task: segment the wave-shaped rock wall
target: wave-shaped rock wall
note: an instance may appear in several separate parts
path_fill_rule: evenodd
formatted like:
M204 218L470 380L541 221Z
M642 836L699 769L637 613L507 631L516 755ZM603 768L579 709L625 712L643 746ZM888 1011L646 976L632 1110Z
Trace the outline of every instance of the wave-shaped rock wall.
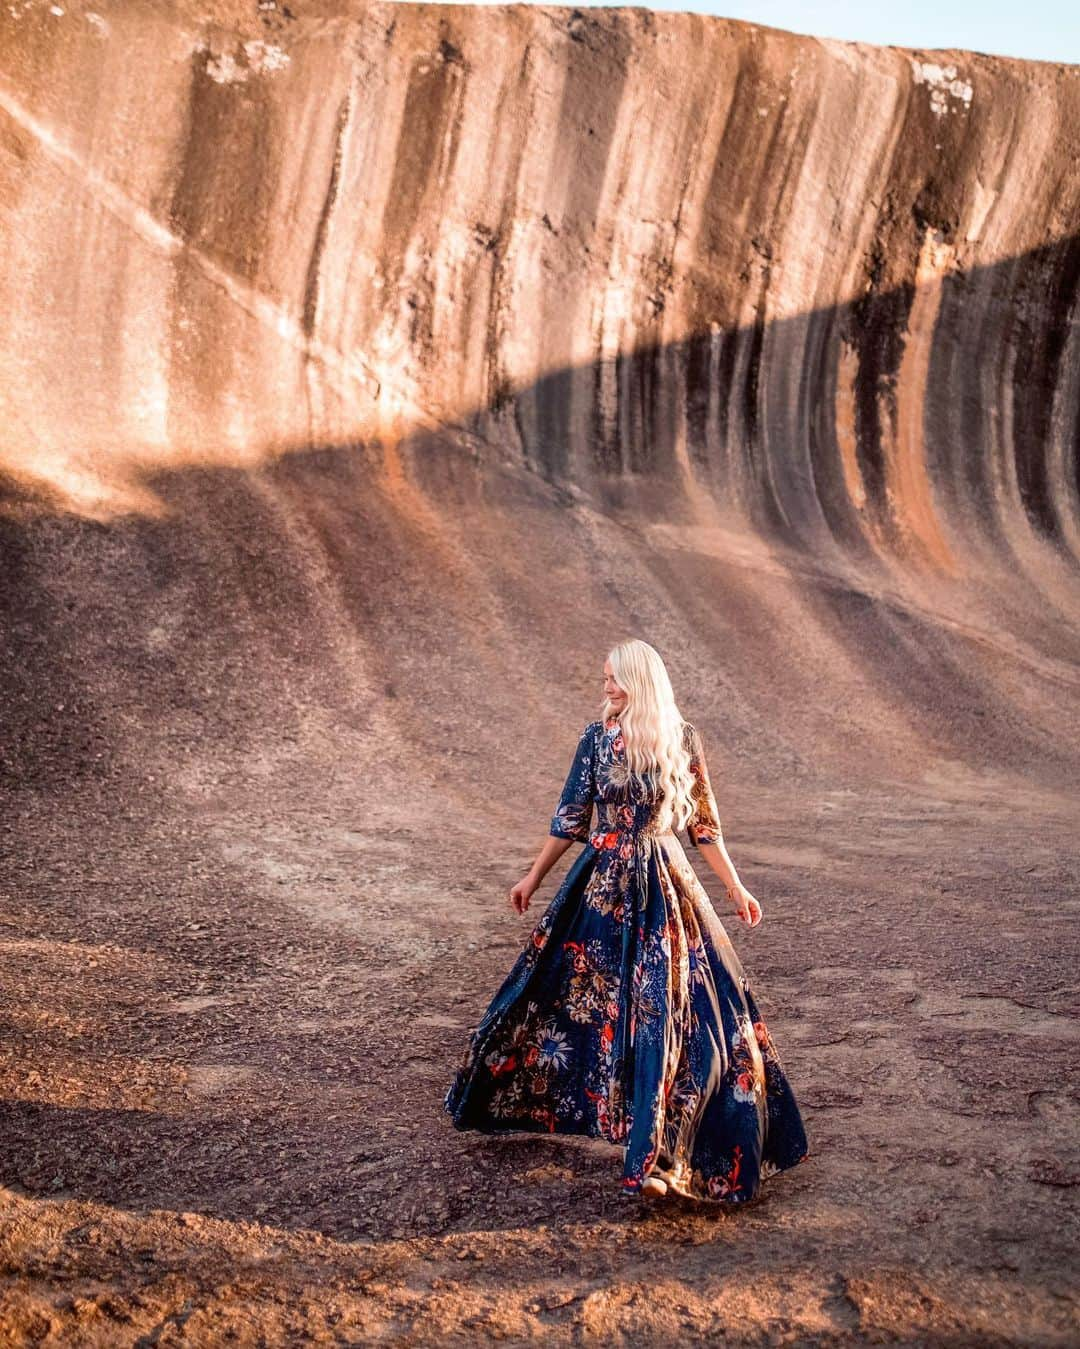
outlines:
M7 758L24 780L40 771L47 743L87 774L147 735L173 750L213 731L256 740L323 710L353 726L369 762L403 741L437 758L455 734L494 750L514 717L559 725L596 697L599 648L632 630L668 653L690 712L723 738L730 769L781 780L791 773L1023 769L1063 781L1075 766L1080 643L1080 67L840 43L686 13L391 4L232 8L228 5L9 6L0 17L0 365L9 686L22 730ZM79 734L54 717L56 681L80 691Z

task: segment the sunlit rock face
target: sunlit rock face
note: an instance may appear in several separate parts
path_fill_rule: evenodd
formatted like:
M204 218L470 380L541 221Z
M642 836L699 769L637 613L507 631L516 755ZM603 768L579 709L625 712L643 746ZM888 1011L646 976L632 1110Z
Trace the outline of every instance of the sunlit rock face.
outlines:
M7 5L0 14L0 266L5 675L19 730L5 751L17 781L95 777L219 737L246 750L280 734L344 736L377 787L394 787L410 757L380 752L405 742L431 756L433 790L456 736L480 754L523 725L558 735L560 764L576 718L594 713L605 646L632 632L668 657L685 710L713 735L730 774L782 784L801 774L950 776L998 770L1069 782L1080 737L1080 311L1080 68L825 41L741 23L666 12L331 3L311 5Z

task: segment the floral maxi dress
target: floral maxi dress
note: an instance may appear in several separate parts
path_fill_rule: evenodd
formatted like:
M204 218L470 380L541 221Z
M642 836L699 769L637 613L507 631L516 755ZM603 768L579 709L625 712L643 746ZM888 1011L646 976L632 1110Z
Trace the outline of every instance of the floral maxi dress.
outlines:
M734 1205L755 1198L762 1180L807 1158L808 1147L802 1119L774 1042L759 1012L734 949L675 833L657 831L655 804L634 799L619 722L613 718L584 727L549 833L585 844L470 1039L443 1103L457 1129L493 1133L520 1131L584 1134L625 1147L622 1192L639 1196L645 1177L656 1173L679 1195ZM694 813L686 830L695 846L719 840L720 823L699 733L689 722L683 727L694 779Z

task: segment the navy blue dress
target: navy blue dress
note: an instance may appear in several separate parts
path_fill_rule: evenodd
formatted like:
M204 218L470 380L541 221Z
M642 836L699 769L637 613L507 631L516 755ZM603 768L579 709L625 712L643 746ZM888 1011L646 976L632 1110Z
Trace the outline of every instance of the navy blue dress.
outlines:
M613 718L584 727L549 833L585 844L471 1037L443 1102L457 1129L493 1133L524 1131L588 1135L625 1147L622 1191L637 1196L647 1175L659 1174L673 1191L695 1199L735 1204L755 1198L762 1180L807 1158L808 1146L799 1108L731 942L675 833L657 831L655 804L634 799L619 722ZM694 814L686 831L695 845L720 838L720 823L699 733L689 722L684 729L694 777Z

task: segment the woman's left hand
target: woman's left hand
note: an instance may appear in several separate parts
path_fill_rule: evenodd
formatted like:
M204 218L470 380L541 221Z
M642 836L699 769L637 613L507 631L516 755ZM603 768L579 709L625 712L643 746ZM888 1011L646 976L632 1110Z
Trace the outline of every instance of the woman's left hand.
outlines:
M738 917L752 927L756 927L762 919L762 908L757 899L741 883L727 889L728 898L734 906Z

